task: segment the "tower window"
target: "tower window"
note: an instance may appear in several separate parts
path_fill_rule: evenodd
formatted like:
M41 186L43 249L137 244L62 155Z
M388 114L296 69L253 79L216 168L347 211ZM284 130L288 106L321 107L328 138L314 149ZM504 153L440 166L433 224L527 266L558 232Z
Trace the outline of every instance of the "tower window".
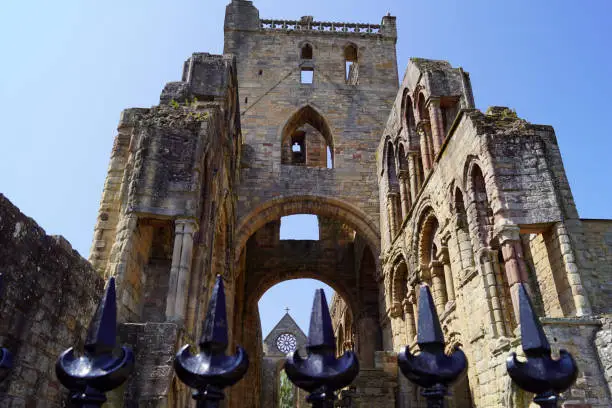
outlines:
M312 59L313 57L313 50L311 45L309 44L307 44L303 46L301 50L301 58L304 59Z
M353 85L357 85L358 81L358 48L354 45L350 44L344 48L345 66L345 80L347 84Z
M301 69L301 83L304 84L313 84L314 74L314 69L312 68L305 67Z

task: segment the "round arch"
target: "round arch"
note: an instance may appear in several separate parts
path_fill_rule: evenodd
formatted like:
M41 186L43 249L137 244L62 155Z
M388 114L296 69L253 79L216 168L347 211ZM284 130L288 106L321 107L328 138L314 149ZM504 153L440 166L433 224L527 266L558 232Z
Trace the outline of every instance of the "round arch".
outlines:
M378 255L380 251L380 236L376 223L360 209L342 200L321 196L304 195L298 196L278 197L267 201L253 209L250 213L242 217L237 224L236 242L234 258L237 263L240 255L248 240L255 232L269 222L276 220L284 216L299 214L312 214L329 218L334 218L344 222L355 230L365 240L377 261L377 269L379 268Z
M275 270L276 273L266 275L257 280L256 286L250 287L250 292L247 296L245 304L249 305L256 304L267 291L278 284L286 281L298 279L313 279L324 283L332 288L346 303L351 314L356 310L357 304L355 297L341 281L340 279L336 280L326 274L321 274L314 271L306 271L299 269L287 268L289 269ZM331 302L330 298L327 302Z

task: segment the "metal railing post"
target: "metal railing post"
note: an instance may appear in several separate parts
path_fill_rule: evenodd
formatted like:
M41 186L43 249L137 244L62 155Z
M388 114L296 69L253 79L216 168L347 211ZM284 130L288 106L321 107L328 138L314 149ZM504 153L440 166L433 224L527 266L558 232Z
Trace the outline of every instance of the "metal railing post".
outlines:
M398 364L405 377L412 382L424 388L420 394L426 398L428 408L444 408L444 398L448 391L448 386L457 380L465 371L467 367L467 360L464 353L459 349L454 350L451 355L446 355L444 351L445 343L436 309L428 285L421 285L419 294L417 343L421 352L416 355L411 354L408 346L398 356Z
M226 310L226 302L223 281L219 274L216 281L208 307L206 317L203 323L203 331L199 344L201 352L194 356L189 351L189 345L183 346L177 354L174 363L175 372L180 380L191 388L196 389L192 398L197 401L197 408L218 408L220 403L224 398L223 388L233 385L242 379L248 370L249 362L247 354L243 348L238 346L234 356L226 356L225 352L228 346L228 324Z
M558 408L559 395L570 387L576 380L578 372L577 366L571 354L564 350L560 350L560 360L553 360L551 356L551 348L538 318L535 314L530 300L523 284L519 282L519 310L522 347L527 359L523 362L517 360L516 353L512 353L507 360L507 372L519 388L535 394L534 402L543 408Z
M124 346L119 357L114 357L113 352L116 346L116 302L115 279L111 278L90 324L84 346L84 356L76 357L72 347L63 352L57 360L55 369L58 380L69 390L72 403L78 407L87 408L101 407L106 400L106 392L116 389L127 380L134 368L135 360L132 350Z
M333 408L336 398L335 391L347 386L355 379L359 372L359 364L356 354L352 351L347 351L337 360L335 356L336 347L331 318L323 289L318 289L315 294L310 323L307 347L307 357L303 358L297 350L288 355L284 367L286 374L292 383L310 393L306 400L315 408Z

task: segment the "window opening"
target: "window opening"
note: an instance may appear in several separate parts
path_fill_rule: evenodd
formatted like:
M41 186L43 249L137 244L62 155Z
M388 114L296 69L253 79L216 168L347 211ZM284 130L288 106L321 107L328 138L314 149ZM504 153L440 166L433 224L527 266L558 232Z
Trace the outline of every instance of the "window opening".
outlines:
M319 232L319 221L317 215L305 214L298 214L283 217L281 218L280 231L280 240L313 240L317 241L320 239Z
M356 46L352 45L348 45L344 50L345 64L345 80L347 84L353 85L357 85L358 81L358 51Z
M302 68L301 71L301 83L304 84L313 84L314 74L314 69L312 68Z
M331 149L328 145L327 147L327 168L329 169L333 169L333 160L332 156Z
M313 57L313 50L311 45L309 44L307 44L303 46L301 50L301 58L304 59L312 59Z

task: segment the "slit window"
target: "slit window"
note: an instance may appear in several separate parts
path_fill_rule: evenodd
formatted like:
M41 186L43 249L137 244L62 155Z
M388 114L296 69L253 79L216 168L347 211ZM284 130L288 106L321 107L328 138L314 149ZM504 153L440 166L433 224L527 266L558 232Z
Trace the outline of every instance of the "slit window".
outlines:
M301 83L304 84L313 84L314 74L314 69L312 68L302 68L301 71Z

